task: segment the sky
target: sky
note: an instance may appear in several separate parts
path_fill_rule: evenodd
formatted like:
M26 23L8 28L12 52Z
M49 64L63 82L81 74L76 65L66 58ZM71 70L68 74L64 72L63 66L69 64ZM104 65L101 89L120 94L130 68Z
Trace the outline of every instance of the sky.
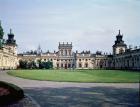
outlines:
M112 52L112 45L113 45L119 30L120 28L124 40L127 45L140 46L140 0L0 0L0 18L5 34L4 38L7 38L7 33L9 33L9 29L12 28L12 32L15 34L15 38L17 42L18 46L18 53L25 51L36 50L39 44L44 52L49 50L52 51L57 51L59 42L63 42L67 43L68 42L73 44L73 51L78 50L79 52L85 50L90 50L93 54L97 51L108 52L108 53Z

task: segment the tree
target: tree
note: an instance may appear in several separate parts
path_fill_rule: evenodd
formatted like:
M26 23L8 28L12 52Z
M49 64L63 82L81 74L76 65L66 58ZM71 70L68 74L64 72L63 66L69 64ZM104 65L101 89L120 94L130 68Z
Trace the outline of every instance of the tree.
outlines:
M0 22L0 39L3 39L3 35L4 35L3 29L1 25L1 20Z
M37 68L35 61L31 61L27 62L27 69L33 69Z
M38 60L37 62L33 61L20 60L19 63L19 68L26 69L39 69L37 68L42 69L52 69L53 67L53 63L49 61L45 62L45 61Z
M25 60L26 61L20 60L19 62L19 66L20 68L27 69L27 65L29 63Z
M48 68L48 69L52 69L53 67L53 63L49 61L47 62L49 67Z
M53 63L49 61L45 62L43 61L39 61L39 69L49 69L53 68Z
M2 48L3 42L2 38L1 40L0 38L0 48Z
M44 67L44 63L40 60L38 60L39 68L39 69L43 69Z

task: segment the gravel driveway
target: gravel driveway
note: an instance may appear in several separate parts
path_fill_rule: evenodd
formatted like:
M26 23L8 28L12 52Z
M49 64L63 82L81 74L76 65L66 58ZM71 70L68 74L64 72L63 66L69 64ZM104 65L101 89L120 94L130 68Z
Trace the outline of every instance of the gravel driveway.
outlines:
M61 82L41 81L33 80L29 80L11 76L7 75L7 73L3 71L0 71L0 81L4 81L12 83L17 85L23 88L25 93L29 95L42 107L138 107L139 105L139 84L137 83L79 83Z

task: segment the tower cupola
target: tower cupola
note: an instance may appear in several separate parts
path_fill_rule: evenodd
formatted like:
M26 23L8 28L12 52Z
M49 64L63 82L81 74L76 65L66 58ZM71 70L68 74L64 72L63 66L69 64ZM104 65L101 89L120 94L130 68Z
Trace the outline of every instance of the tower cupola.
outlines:
M124 43L123 39L122 41L123 35L120 34L120 30L119 29L119 33L116 37L116 41L115 42L116 46L118 44L124 44Z
M116 40L114 45L113 46L113 54L115 55L116 54L120 54L124 53L127 47L128 46L124 43L123 39L123 35L120 33L120 29L119 32L117 36L116 35Z
M8 38L6 42L6 44L7 44L10 45L8 44L12 45L16 45L16 40L14 38L14 34L12 33L12 29L10 29L10 33L8 34Z

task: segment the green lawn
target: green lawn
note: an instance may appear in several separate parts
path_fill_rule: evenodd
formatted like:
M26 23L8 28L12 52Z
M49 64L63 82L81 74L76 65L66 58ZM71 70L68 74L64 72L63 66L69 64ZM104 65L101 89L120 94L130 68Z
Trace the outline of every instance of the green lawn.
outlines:
M24 78L29 79L40 80L57 81L74 82L91 82L108 83L138 83L139 81L139 77L140 73L136 72L123 71L119 70L11 70L13 71L9 71L8 74L15 76Z

